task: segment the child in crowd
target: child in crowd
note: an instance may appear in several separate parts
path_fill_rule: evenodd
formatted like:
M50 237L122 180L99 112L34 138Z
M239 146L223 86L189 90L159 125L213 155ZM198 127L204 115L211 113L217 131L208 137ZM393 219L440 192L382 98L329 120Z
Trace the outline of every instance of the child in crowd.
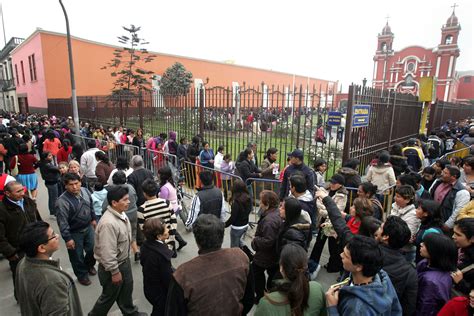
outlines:
M318 159L315 159L313 167L314 167L315 177L315 184L320 187L325 187L325 173L327 169L327 161L321 158L316 158Z
M422 174L423 179L422 179L421 183L424 188L424 189L428 191L433 183L436 179L436 171L433 167L429 166L423 169Z
M450 293L452 285L451 273L456 271L457 253L457 249L453 240L445 235L433 232L425 235L421 244L420 253L424 259L417 264L418 280L418 294L416 315L432 316L436 315L444 305L450 298Z
M435 201L427 199L423 199L418 202L418 206L416 210L416 214L417 218L421 221L421 225L415 239L415 245L417 250L415 262L417 263L421 261L423 258L420 253L420 249L423 237L427 231L431 232L436 231L442 234L442 229L443 223L441 215L440 204Z
M69 168L69 164L68 163L63 161L64 162L60 162L58 166L60 174L60 180L58 184L58 192L59 192L58 196L65 192L65 187L63 181L63 176L67 173L68 173Z
M414 262L416 255L416 248L413 242L418 231L420 224L420 219L417 218L416 213L416 208L414 204L415 198L415 191L413 187L409 185L401 185L395 189L395 202L392 206L391 215L399 217L406 222L410 230L412 237L411 241L408 245L404 246L401 250L405 257L408 262Z
M451 274L454 288L451 293L457 296L467 296L474 285L474 218L464 218L454 223L454 228L453 239L456 245L459 249L459 259L457 263L457 271Z
M373 208L372 204L370 200L366 198L362 198L358 197L353 201L353 205L350 208L350 214L346 214L345 218L347 222L347 225L353 234L357 234L359 232L359 228L363 219L368 216L373 216Z
M235 164L231 159L231 154L228 153L224 155L223 160L221 164L220 169L222 172L230 174L234 173L235 165ZM224 197L226 201L229 201L229 193L227 193L231 190L232 186L231 181L231 177L230 175L222 174L221 178L222 180L222 185L224 193Z
M91 194L93 206L93 209L95 213L97 218L97 223L102 215L103 206L102 208L103 203L107 196L108 191L105 189L103 184L99 182L97 182L94 187L94 192Z

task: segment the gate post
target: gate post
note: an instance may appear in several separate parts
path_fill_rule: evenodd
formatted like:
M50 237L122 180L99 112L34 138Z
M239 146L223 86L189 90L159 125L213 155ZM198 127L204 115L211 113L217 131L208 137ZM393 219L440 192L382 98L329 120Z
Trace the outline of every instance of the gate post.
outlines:
M390 98L393 91L393 101L391 105L392 105L392 110L390 118L390 129L389 136L387 144L387 150L390 150L391 143L393 132L394 123L394 119L396 107L396 93L392 90L388 90L388 96L387 105L390 105Z
M301 115L302 97L302 86L300 83L299 94L299 100L297 116L298 117L297 122L297 127L296 144L296 148L299 148L300 132ZM304 145L303 146L304 148Z
M138 100L139 116L139 124L141 129L143 130L143 100L142 91L140 91L138 92L139 96Z
M427 135L430 135L431 131L435 128L434 123L435 125L435 118L437 118L437 114L438 110L437 102L431 104L429 114L428 122L428 126Z
M204 126L205 122L204 111L204 89L202 84L201 83L199 90L199 132L202 137L204 136Z
M355 97L355 93L354 84L349 87L346 119L345 133L344 140L343 151L342 162L347 161L350 157L350 151L352 140L351 138L352 134L352 123L353 105Z

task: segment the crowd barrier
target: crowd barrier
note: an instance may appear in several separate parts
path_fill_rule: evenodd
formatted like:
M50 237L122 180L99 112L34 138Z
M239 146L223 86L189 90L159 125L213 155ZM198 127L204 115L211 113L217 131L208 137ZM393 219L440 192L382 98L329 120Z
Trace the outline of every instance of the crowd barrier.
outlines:
M158 174L159 169L166 165L170 167L175 175L179 169L178 159L176 155L170 154L165 153L160 151L148 149L146 148L141 148L141 155L143 158L145 167L153 172L156 177L160 176Z
M116 164L117 158L121 156L125 156L129 162L133 155L141 155L142 153L139 147L129 144L117 144L116 142L97 139L74 135L72 136L76 143L80 143L85 151L87 150L89 141L93 141L96 143L96 147L108 154L109 159L112 163Z
M144 158L145 167L153 172L158 179L158 170L163 166L168 165L172 169L173 173L183 178L185 186L183 191L185 196L192 198L202 186L199 177L199 173L204 170L210 170L214 175L214 183L223 193L226 201L230 201L231 195L231 189L235 180L242 178L234 174L224 172L200 165L199 160L195 163L183 160L179 161L176 155L168 154L163 152L135 146L127 144L117 144L112 141L107 141L75 135L72 135L76 142L80 142L85 150L87 149L87 143L91 140L96 141L96 147L107 153L111 162L116 163L117 157L122 156L126 156L129 161L133 155L140 155ZM261 191L266 190L270 190L279 194L281 182L275 179L249 178L246 182L252 194L252 204L255 210L259 208L259 196ZM439 159L457 157L463 158L470 154L470 147L460 141L456 141L454 150L441 156ZM381 202L384 210L384 219L390 213L393 201L395 186L392 186L381 193L382 198ZM347 187L349 204L352 205L353 201L357 196L357 188ZM255 222L257 222L257 212L254 212L255 218Z
M251 192L252 201L253 209L258 210L260 206L259 201L260 193L264 190L274 191L278 196L280 191L281 181L275 179L255 178L249 178L245 181L247 186ZM254 223L258 222L258 212L254 211Z
M458 140L457 139L454 148L454 150L445 154L438 159L442 159L445 158L449 160L453 157L455 157L464 158L470 154L470 147L462 142Z
M242 178L234 174L224 172L200 165L198 160L196 164L185 160L180 162L180 169L185 185L184 190L185 196L192 197L202 186L201 182L199 178L199 174L201 171L208 170L214 174L214 185L218 188L223 192L225 200L229 201L231 197L231 191L233 184L236 179L243 181Z

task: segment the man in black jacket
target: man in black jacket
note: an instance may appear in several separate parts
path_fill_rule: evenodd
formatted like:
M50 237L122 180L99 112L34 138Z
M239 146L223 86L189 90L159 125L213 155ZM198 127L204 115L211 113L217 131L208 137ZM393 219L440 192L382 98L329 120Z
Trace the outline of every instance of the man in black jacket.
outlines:
M203 214L211 214L217 217L223 222L225 222L226 211L227 209L222 192L212 184L213 178L213 174L209 171L205 170L199 173L199 177L203 185L202 189L194 196L191 203L191 207L188 218L186 222L186 227L192 227L193 223L197 220L197 218Z
M86 188L82 188L80 179L77 174L68 173L64 175L64 182L66 190L57 200L57 220L61 235L66 244L70 261L74 272L81 284L87 286L91 284L88 275L94 275L98 273L94 267L95 263L94 254L94 231L97 224L96 219L96 215L92 206L92 199L90 193Z
M383 268L389 276L396 291L403 310L403 315L409 316L414 315L416 308L416 304L418 288L418 282L416 270L411 264L406 261L405 257L401 254L400 249L408 243L411 237L411 233L406 222L396 216L389 216L386 221L382 224L382 230L381 234L376 236L381 246L383 258Z
M137 194L137 207L141 206L145 203L146 199L143 193L142 184L147 179L154 179L153 173L149 170L144 168L144 162L142 157L138 155L134 155L131 160L131 167L134 171L128 176L127 180L129 184L133 186Z
M295 149L292 153L287 154L291 157L290 164L285 170L280 190L280 200L283 201L288 195L290 187L289 180L291 176L297 172L299 172L305 177L307 190L309 190L311 194L314 194L314 172L303 162L304 156L303 151L299 149Z
M0 253L9 260L10 268L12 272L14 285L15 283L15 274L16 268L20 260L25 254L19 250L19 240L20 234L26 224L42 220L39 214L36 204L33 200L26 196L22 184L16 181L12 181L5 185L4 189L5 195L2 202L0 202Z
M470 194L459 180L461 174L458 167L447 165L443 170L440 178L435 181L430 189L431 198L441 204L441 213L442 219L445 223L443 230L448 231L453 228L456 219L460 211L470 200Z
M381 233L376 234L376 238L379 242L383 257L383 269L388 274L395 289L403 310L403 315L409 316L414 315L416 309L416 305L418 286L418 280L415 268L409 263L406 260L399 250L408 243L411 237L411 233L405 221L398 217L394 216L389 216L381 228ZM328 215L338 236L341 245L345 246L354 235L347 226L345 221L342 217L340 212L333 200L324 192L320 190L316 194L318 198L321 198L328 211Z

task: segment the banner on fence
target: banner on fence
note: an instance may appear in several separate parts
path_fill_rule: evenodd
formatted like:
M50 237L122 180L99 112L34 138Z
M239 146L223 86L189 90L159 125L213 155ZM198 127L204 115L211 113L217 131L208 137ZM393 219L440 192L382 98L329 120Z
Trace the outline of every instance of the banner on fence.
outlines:
M332 126L340 126L341 124L342 115L341 112L331 111L329 113L328 111L327 125Z
M352 127L364 127L368 126L369 122L370 110L370 105L363 105L359 104L353 106L353 112L352 119L353 117Z

